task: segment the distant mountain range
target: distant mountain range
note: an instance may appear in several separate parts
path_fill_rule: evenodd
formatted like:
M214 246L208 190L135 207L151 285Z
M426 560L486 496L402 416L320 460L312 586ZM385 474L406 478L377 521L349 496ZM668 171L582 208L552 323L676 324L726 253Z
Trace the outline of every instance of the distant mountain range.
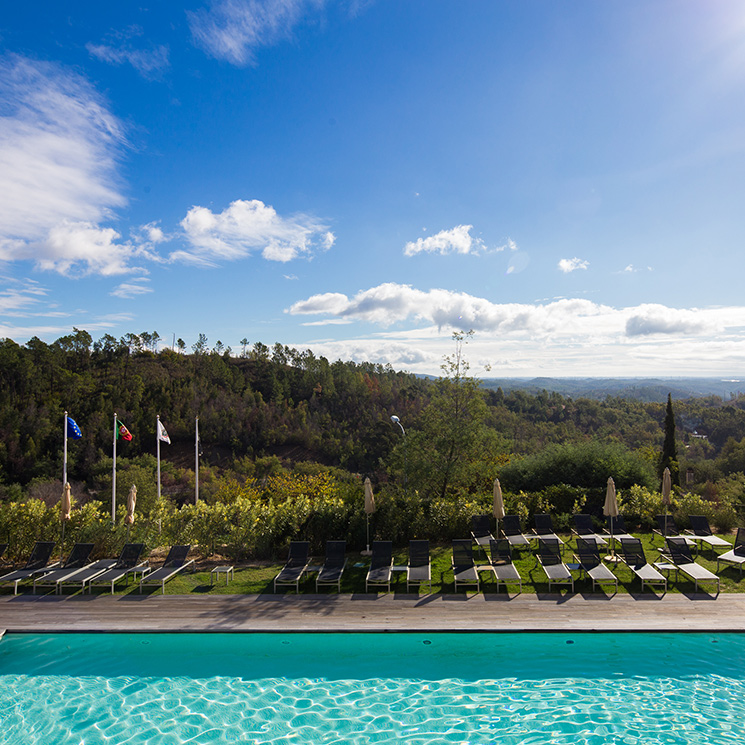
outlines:
M521 390L533 394L543 391L556 392L567 397L603 399L609 396L652 402L665 402L669 392L675 400L716 395L726 400L745 392L745 379L693 378L557 378L541 377L539 378L499 378L482 379L482 386L487 389L496 389L501 387L503 391Z

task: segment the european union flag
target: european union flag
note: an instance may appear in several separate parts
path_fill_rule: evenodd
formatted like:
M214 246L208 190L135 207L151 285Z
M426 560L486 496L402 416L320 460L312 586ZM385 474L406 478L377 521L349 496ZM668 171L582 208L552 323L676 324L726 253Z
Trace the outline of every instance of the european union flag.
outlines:
M70 417L68 415L67 420L67 434L68 438L73 439L82 439L82 434L80 429L76 422Z

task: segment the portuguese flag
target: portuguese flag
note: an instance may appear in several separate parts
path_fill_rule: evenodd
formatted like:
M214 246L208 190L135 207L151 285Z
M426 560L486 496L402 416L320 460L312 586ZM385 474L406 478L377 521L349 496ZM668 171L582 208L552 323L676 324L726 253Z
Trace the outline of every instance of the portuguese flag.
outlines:
M125 441L130 441L134 438L132 435L122 422L117 419L117 439L121 439Z

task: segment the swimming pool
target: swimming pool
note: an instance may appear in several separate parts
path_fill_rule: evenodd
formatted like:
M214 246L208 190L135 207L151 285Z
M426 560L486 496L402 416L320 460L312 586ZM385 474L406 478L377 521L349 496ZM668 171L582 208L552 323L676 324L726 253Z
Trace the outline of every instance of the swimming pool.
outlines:
M430 743L564 744L741 743L745 719L745 634L608 634L602 633L438 634L8 634L0 642L0 742L60 744L128 743L132 745L190 743Z

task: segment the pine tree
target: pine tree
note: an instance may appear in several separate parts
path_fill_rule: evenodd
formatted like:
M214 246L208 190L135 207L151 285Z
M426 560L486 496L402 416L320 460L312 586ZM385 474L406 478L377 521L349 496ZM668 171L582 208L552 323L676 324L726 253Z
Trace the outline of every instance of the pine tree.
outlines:
M660 478L666 467L670 469L673 484L677 483L678 477L678 470L677 455L675 435L675 420L672 403L671 394L668 395L664 427L665 431L664 441L660 460L659 471Z

